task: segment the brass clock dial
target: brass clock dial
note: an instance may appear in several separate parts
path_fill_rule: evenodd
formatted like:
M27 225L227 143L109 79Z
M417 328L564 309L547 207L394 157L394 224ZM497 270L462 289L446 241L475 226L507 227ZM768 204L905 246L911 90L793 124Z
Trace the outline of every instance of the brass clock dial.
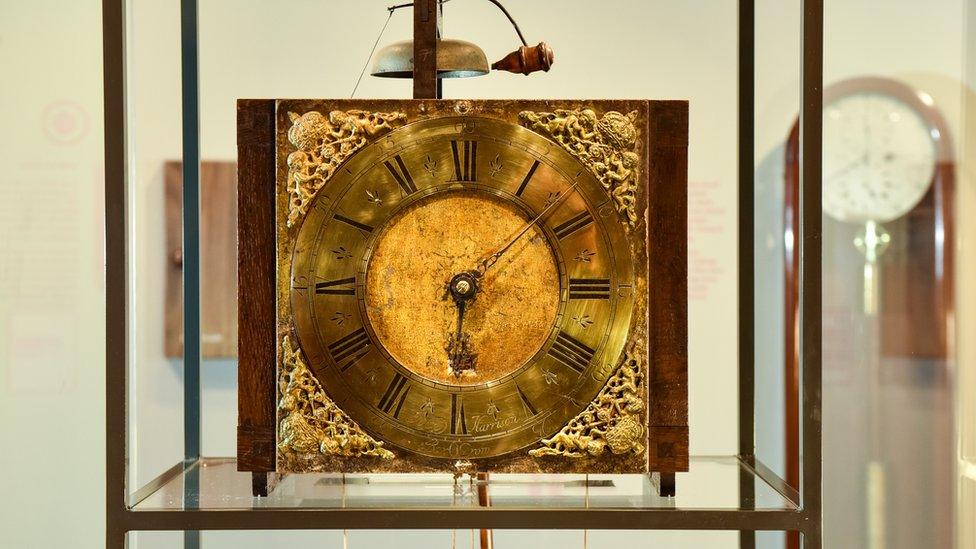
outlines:
M298 231L291 260L290 301L297 336L311 369L338 406L375 438L422 455L440 458L487 458L517 450L553 433L583 410L603 387L621 358L634 311L635 272L625 229L606 190L586 167L556 144L525 128L496 119L463 116L426 119L396 129L351 155L313 199Z

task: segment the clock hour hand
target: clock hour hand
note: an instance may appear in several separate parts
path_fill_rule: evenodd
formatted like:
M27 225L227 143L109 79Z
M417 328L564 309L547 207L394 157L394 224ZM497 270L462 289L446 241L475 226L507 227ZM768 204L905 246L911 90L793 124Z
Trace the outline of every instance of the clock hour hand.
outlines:
M552 201L537 215L526 223L510 237L506 244L505 244L495 251L482 257L473 272L479 277L483 276L488 269L498 261L505 252L509 249L533 226L548 212L564 201L581 181L578 180L571 185L563 195Z
M449 337L445 350L447 351L449 363L449 370L458 379L465 371L474 370L477 356L473 351L470 341L470 336L463 331L463 322L467 305L474 300L477 292L477 280L473 273L465 272L453 277L448 284L448 293L454 301L458 312L457 316L456 329Z

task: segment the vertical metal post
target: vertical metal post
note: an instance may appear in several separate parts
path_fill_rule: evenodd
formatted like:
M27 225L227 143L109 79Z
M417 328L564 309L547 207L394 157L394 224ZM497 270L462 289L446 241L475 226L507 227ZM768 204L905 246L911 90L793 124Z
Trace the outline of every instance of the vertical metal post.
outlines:
M822 236L822 112L823 90L823 0L803 0L802 5L800 151L800 225L798 242L800 270L799 279L800 352L802 419L801 447L802 465L801 491L805 527L802 540L806 549L819 549L822 545L822 298L821 294Z
M414 52L413 97L417 99L431 99L439 97L440 88L438 84L436 59L437 55L438 0L415 0L413 9L414 15L414 37L413 44Z
M105 222L105 276L106 308L105 341L106 363L105 375L106 415L106 548L111 549L124 549L126 538L125 528L127 464L126 458L127 434L126 412L128 337L127 308L127 198L125 178L126 161L125 86L125 56L124 0L102 0L103 51Z
M182 125L183 153L183 231L184 345L184 457L188 460L194 460L200 457L200 249L199 243L200 205L199 101L197 30L197 0L181 0Z
M754 196L755 182L754 158L755 100L755 0L739 0L738 25L738 245L738 373L739 423L738 452L741 459L752 460L755 453L755 331ZM750 471L740 468L740 507L754 506L755 494L755 481ZM755 548L755 531L740 531L740 548L745 549Z
M200 335L200 172L199 118L198 0L181 0L181 46L183 175L183 244L184 370L184 462L190 467L201 455L201 397L200 374L201 350ZM197 549L200 545L199 531L184 531L184 549ZM188 496L187 501L193 501L199 488L198 477L193 476L197 483L187 482L183 488Z
M754 289L755 279L754 256L754 122L755 118L754 105L754 35L755 31L754 12L754 0L739 0L738 117L738 330L739 432L738 451L741 457L748 459L755 455L755 386L755 330Z

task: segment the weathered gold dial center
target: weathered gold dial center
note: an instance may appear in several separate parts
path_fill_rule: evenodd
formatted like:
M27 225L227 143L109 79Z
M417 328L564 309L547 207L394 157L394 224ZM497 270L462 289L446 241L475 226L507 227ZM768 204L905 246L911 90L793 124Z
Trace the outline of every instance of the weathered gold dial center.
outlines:
M540 229L533 225L492 267L476 279L472 274L481 258L502 246L527 223L527 219L514 205L492 195L467 191L435 194L410 205L391 219L379 236L367 268L365 299L368 319L381 344L400 364L424 378L449 384L478 385L507 376L531 359L541 348L552 331L559 305L559 276L554 255ZM464 370L452 368L451 347L457 358L462 340L465 358L473 365Z

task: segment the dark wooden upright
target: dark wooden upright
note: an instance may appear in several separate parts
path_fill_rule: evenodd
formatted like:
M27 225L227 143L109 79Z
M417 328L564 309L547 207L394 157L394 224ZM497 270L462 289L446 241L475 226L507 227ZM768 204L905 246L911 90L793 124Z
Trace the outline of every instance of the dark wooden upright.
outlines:
M267 495L269 474L275 472L275 395L276 358L275 309L275 188L275 100L239 100L238 105L238 285L239 289L238 392L248 398L238 398L238 471L252 471L255 495Z
M437 0L414 0L414 62L413 95L414 99L426 99L439 98L436 61L437 57L437 21L438 15Z
M648 292L648 364L652 365L648 375L649 398L648 437L648 468L661 474L660 492L661 496L673 496L675 492L675 471L688 471L689 459L687 361L688 354L687 309L687 184L688 106L687 101L649 101L648 106L647 200L648 204L647 223L648 281L653 290Z

